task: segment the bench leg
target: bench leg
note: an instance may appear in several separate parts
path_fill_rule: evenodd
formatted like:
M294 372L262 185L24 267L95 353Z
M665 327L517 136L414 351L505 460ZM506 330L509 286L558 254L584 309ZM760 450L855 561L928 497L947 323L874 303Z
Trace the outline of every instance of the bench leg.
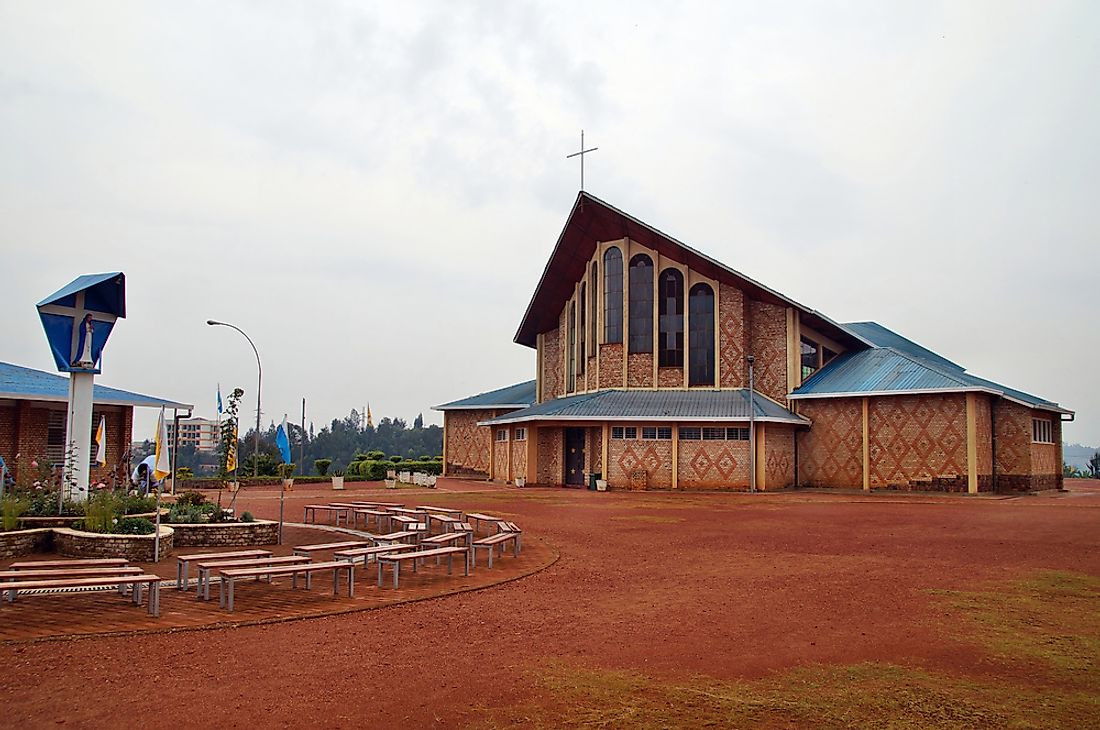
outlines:
M378 572L377 579L377 587L380 588L383 586L383 576L384 564L380 560L376 559L377 571Z
M312 586L311 582L312 576L312 571L306 570L305 574L306 586L306 590L310 590Z
M350 563L347 568L348 572L348 594L349 598L353 596L354 586L354 563Z
M226 607L227 587L227 580L224 576L220 578L219 589L219 607L224 609Z
M393 588L398 589L399 585L399 581L400 561L395 561L393 567ZM414 560L414 569L415 567L415 558Z
M151 582L149 586L149 590L148 613L153 616L159 617L159 582Z
M334 596L338 595L339 568L333 568L333 594Z
M228 581L228 587L227 608L231 613L234 609L234 592L235 582L231 577Z
M177 590L186 590L186 585L184 581L185 571L184 569L185 561L177 561L177 575L176 586Z
M496 546L490 545L488 549L488 568L492 569L493 565L493 561L495 549Z
M452 575L453 571L453 553L448 555L448 575Z

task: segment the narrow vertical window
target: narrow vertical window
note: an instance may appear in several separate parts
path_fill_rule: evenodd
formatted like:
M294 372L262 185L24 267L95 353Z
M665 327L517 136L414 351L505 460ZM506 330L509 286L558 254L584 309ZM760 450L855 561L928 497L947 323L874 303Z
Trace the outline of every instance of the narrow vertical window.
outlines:
M579 355L578 372L582 377L585 373L587 357L586 348L586 307L587 303L586 288L586 283L582 282L580 286L578 299L580 304L579 317L577 324L579 335Z
M709 285L701 283L692 287L689 298L689 385L714 385L714 293Z
M659 284L659 366L664 367L683 367L684 343L683 316L684 312L683 291L683 276L677 269L667 269L661 273Z
M648 255L638 254L631 259L629 271L629 325L628 344L630 353L651 353L653 349L653 268L652 261Z
M604 343L622 343L623 307L623 261L621 251L616 247L610 247L604 255L604 288L605 292L604 313Z
M575 390L576 380L576 303L570 303L568 322L568 369L567 373L568 381L568 390L571 392Z
M593 261L591 267L591 274L590 278L591 286L589 293L589 335L588 340L592 349L592 355L596 355L598 338L597 322L598 300L598 266L597 262Z

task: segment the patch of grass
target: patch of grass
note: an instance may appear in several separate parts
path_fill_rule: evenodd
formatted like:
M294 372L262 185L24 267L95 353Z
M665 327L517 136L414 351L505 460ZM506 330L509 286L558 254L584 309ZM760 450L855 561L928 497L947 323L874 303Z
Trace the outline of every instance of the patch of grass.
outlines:
M1100 699L1088 692L1038 692L1000 684L986 684L894 665L869 663L839 667L818 666L802 668L764 680L722 682L704 678L681 682L664 682L631 672L575 668L557 662L538 673L542 699L487 716L485 726L495 728L530 727L582 727L648 729L666 728L787 727L896 729L901 728L1075 728L1095 726L1100 713Z
M1043 571L1004 586L982 591L934 591L961 614L956 630L960 638L982 644L1003 661L1032 660L1047 666L1059 679L1089 683L1100 690L1100 587L1100 578L1070 572Z

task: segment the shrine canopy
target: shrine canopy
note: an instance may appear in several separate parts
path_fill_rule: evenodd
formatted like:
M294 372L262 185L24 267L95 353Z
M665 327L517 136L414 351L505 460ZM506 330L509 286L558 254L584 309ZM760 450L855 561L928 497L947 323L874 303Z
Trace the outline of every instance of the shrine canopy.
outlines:
M36 305L58 370L62 372L82 372L99 373L102 351L117 318L125 318L125 275L121 272L82 275L41 301Z

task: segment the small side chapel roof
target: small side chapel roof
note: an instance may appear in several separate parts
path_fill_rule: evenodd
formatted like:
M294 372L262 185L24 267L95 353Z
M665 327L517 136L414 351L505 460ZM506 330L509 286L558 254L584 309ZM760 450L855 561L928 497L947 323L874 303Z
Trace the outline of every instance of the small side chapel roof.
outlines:
M63 402L68 401L69 378L55 374L7 363L0 361L0 399ZM158 408L162 406L182 410L191 410L194 406L165 399L113 388L94 383L93 392L93 404L100 404Z
M537 335L557 327L559 312L574 291L574 283L581 278L598 242L616 240L627 237L644 245L715 280L727 282L737 286L759 300L800 309L803 321L815 329L822 330L851 347L864 347L872 345L858 333L846 329L821 313L800 304L584 191L580 191L514 338L515 343L535 348Z
M747 389L728 390L605 390L557 398L517 411L483 421L478 425L486 425L538 421L587 421L650 422L743 422L750 418L749 393ZM755 420L809 426L809 421L758 393L753 398Z
M468 410L502 408L525 408L535 402L536 390L536 380L531 380L432 407L432 409L441 411L454 410Z

